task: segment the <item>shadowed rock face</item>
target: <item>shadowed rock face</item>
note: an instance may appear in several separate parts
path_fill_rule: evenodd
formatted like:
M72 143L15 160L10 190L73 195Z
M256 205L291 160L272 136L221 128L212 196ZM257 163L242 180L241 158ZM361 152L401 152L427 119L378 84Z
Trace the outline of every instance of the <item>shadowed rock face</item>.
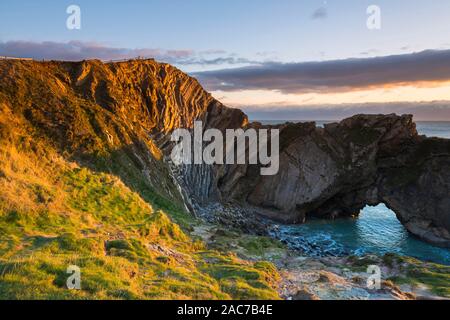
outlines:
M260 176L259 171L247 166L234 167L221 178L219 187L225 198L238 200L242 203L250 205L260 214L287 223L302 223L309 217L336 218L346 216L356 216L367 205L377 205L383 202L396 213L398 218L410 232L427 241L443 246L450 247L450 141L445 139L429 138L418 135L411 116L383 115L358 115L338 123L329 124L322 128L316 128L313 123L299 124L287 124L280 126L280 143L282 148L280 158L280 172L274 176Z
M206 128L230 128L263 127L257 123L248 124L247 117L239 110L227 108L205 91L196 80L169 65L147 60L105 64L99 61L89 61L73 63L59 62L9 61L0 61L0 117L20 117L37 136L44 136L61 150L62 155L118 175L134 189L144 193L151 190L174 203L187 203L189 207L209 207L211 203L224 205L219 211L231 204L245 217L237 224L246 224L252 221L254 213L289 223L302 223L309 217L335 218L358 214L364 206L384 203L393 210L409 231L425 240L450 248L450 140L419 137L411 116L381 115L360 115L318 129L313 123L280 125L280 172L274 176L261 176L257 165L213 166L188 166L173 168L164 161L163 155L170 151L169 134L177 128L191 128L196 119L202 119Z

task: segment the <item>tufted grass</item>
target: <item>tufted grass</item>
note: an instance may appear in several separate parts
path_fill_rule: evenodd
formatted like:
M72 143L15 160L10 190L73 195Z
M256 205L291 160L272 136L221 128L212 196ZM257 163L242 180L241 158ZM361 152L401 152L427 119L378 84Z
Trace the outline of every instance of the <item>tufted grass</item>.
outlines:
M202 241L192 239L170 216L170 211L163 211L160 205L155 209L113 175L95 172L64 161L53 154L57 162L47 157L37 161L29 152L12 147L3 146L0 153L0 183L3 191L0 196L0 299L277 299L276 286L278 276L274 266L241 260L231 253L208 250ZM67 269L71 264L81 268L81 290L67 290L66 283L68 276ZM187 216L184 221L195 222Z

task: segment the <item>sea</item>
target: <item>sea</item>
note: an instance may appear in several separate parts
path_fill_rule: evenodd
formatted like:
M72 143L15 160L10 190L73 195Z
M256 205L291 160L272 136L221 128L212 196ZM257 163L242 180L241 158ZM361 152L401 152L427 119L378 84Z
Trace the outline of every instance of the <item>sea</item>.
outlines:
M395 253L400 255L413 257L421 260L450 265L450 249L440 248L421 241L409 233L398 220L394 212L382 204L375 207L365 207L358 218L339 219L334 221L326 220L311 220L302 225L278 225L272 230L272 235L298 250L304 255L314 257L357 255ZM450 138L450 122L417 122L417 129L420 134L432 137ZM265 124L275 124L287 122L282 120L276 121L259 121ZM317 126L322 126L329 121L316 121Z

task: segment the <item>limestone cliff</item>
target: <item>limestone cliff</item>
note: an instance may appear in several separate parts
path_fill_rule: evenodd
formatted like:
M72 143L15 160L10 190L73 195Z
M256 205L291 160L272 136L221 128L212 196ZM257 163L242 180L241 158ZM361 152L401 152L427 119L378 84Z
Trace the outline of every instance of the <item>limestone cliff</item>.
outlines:
M171 172L163 160L163 154L158 146L164 144L167 139L167 133L176 128L190 128L195 119L204 119L210 115L212 125L215 121L224 124L231 123L237 126L245 125L248 119L241 111L225 107L202 88L197 81L170 65L158 63L153 60L143 60L114 63L103 63L97 60L77 62L44 62L13 60L1 60L0 65L0 105L2 113L11 117L22 118L41 135L49 138L65 157L71 158L97 169L117 174L134 189L142 190L158 198L165 198L182 207L185 201L176 182L171 177Z
M178 206L186 205L194 210L210 207L219 203L225 205L216 211L233 206L230 221L238 214L238 224L245 224L254 220L252 213L290 223L301 223L311 216L336 218L342 216L357 215L364 206L384 203L392 209L409 231L427 241L450 247L450 141L418 136L411 116L381 115L367 116L361 115L319 128L313 123L279 125L281 139L280 172L275 176L259 176L258 166L188 166L173 168L163 157L170 151L169 133L176 128L191 128L195 119L202 119L207 126L223 130L227 128L263 127L257 123L249 124L244 113L224 106L204 90L197 81L171 66L148 60L108 63L98 61L68 62L45 62L0 60L0 113L13 118L23 118L36 132L50 139L63 156L100 170L116 173L129 186L149 198L169 201Z
M246 205L253 206L253 210L270 218L289 223L302 223L309 217L337 218L344 216L357 216L366 205L377 205L383 202L396 213L398 218L410 232L423 239L438 245L450 247L450 140L419 136L411 116L381 115L358 115L338 123L329 124L322 128L316 127L314 123L298 124L287 124L280 126L281 139L280 172L274 176L261 176L250 166L237 166L225 174L218 186L227 199L236 199Z

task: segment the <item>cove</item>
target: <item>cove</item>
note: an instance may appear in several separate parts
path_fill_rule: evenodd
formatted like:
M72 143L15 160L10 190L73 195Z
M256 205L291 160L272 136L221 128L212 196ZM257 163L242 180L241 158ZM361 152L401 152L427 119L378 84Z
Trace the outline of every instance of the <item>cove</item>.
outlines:
M410 234L397 219L394 213L383 204L376 207L366 207L358 218L339 219L334 221L326 220L312 220L302 225L277 225L271 231L272 236L279 239L298 251L307 256L315 257L355 255L395 253L401 255L417 258L421 260L450 265L450 250L434 246L419 240Z

